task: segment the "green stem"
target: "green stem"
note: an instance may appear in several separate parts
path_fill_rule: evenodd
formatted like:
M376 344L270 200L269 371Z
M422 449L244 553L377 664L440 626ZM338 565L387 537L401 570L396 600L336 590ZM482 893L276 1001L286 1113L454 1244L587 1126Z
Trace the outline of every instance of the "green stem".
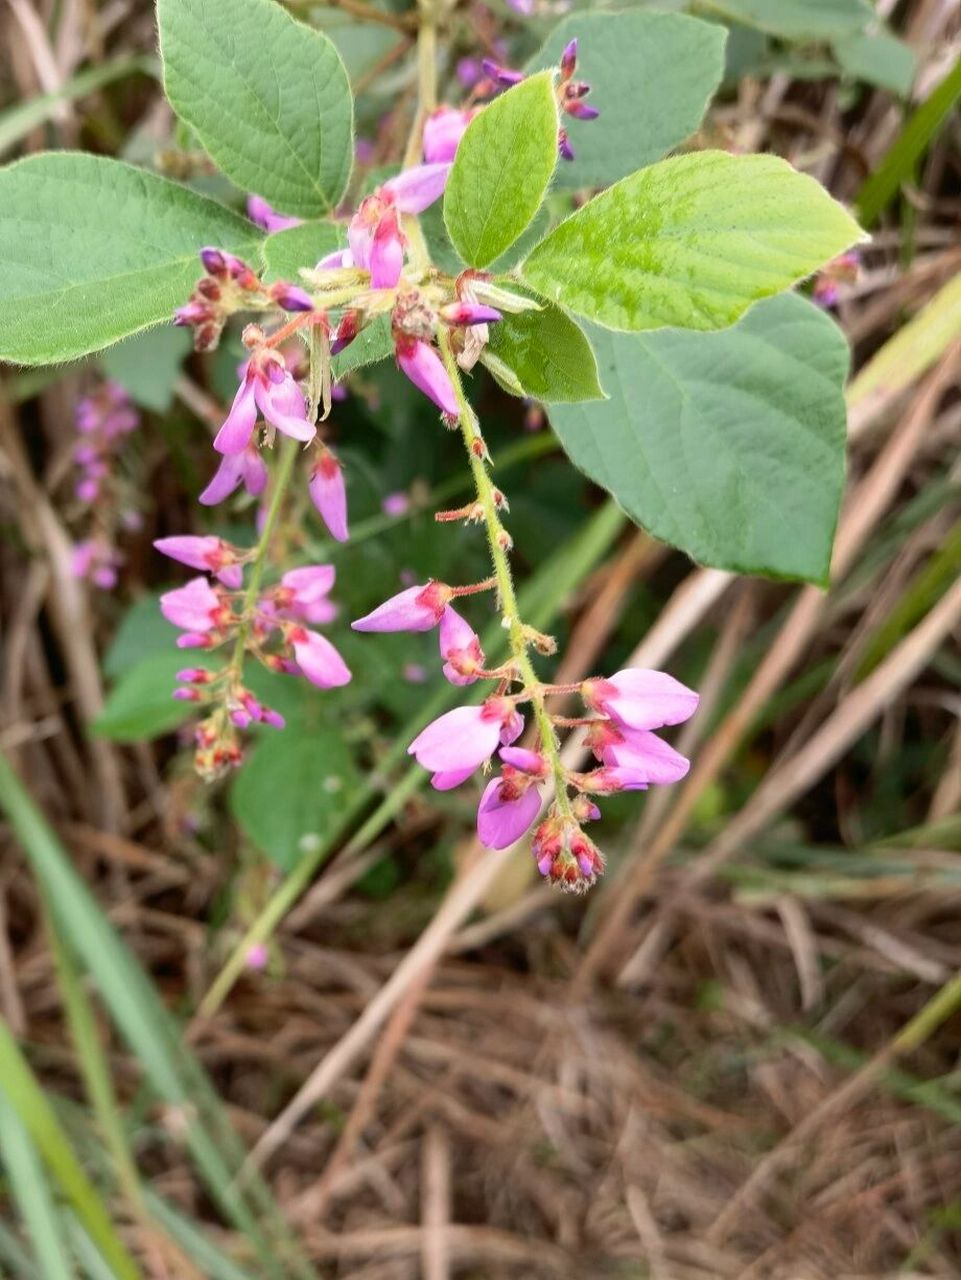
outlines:
M274 479L270 503L256 550L246 591L243 598L242 613L229 669L238 679L242 673L244 656L252 625L254 613L266 565L269 548L282 508L284 498L299 451L298 441L284 438Z
M507 550L511 540L500 518L495 495L495 487L485 464L486 448L479 430L477 417L466 396L460 372L445 327L438 326L438 343L447 371L453 385L460 413L461 430L484 520L503 619L508 636L510 652L521 680L524 697L529 700L541 742L542 753L549 764L555 781L555 806L561 817L572 817L566 774L560 755L560 749L555 727L546 709L544 691L529 654L529 631L520 616Z

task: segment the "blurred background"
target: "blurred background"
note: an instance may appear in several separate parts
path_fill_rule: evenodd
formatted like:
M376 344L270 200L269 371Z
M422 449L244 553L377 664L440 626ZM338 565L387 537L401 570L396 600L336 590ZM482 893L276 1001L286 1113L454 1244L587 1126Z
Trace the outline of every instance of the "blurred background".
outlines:
M238 773L212 788L193 775L189 706L170 699L179 656L156 599L180 578L152 549L153 538L189 530L253 541L255 508L199 509L194 498L210 472L210 440L236 387L237 336L211 357L195 357L182 330L157 330L69 368L0 369L0 817L0 1273L16 1277L278 1277L820 1280L961 1274L961 404L961 63L959 0L876 0L877 22L845 41L817 34L824 0L768 0L757 4L670 4L730 26L726 81L693 145L776 152L824 183L873 233L860 258L812 284L851 342L849 479L828 592L701 569L640 531L560 453L543 413L474 380L499 483L509 493L518 575L531 621L560 638L563 682L633 662L667 669L702 693L702 711L674 740L695 766L675 789L611 799L598 835L610 872L588 897L568 899L539 884L527 853L495 858L473 842L474 793L432 793L402 756L413 725L452 704L427 635L357 638L344 625L410 579L484 576L485 551L474 531L433 524L433 511L469 492L458 439L438 434L435 411L387 364L359 370L331 422L348 473L353 540L335 547L308 506L292 512L281 554L336 563L342 619L333 632L356 676L349 688L324 694L263 674L261 694L289 719L284 734L257 736ZM0 160L67 146L124 157L243 206L177 124L160 91L152 5L142 0L0 0ZM360 166L393 163L402 151L416 90L412 11L399 0L290 1L338 43L359 98ZM560 4L455 4L440 67L443 98L459 102L469 61L485 54L522 66L562 11ZM116 450L92 474L74 462L78 409L120 419Z

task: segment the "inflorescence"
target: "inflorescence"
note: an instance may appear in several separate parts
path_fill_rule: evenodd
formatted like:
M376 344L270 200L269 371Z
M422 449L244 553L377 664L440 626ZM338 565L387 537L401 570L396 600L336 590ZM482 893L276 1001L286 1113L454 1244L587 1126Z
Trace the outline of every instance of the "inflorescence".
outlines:
M498 761L477 808L477 833L487 848L507 848L534 826L549 795L548 809L533 834L533 853L541 874L567 889L582 890L604 869L603 857L583 827L599 816L599 797L683 778L689 763L653 731L688 719L697 707L698 696L665 673L632 669L563 686L542 683L534 668L531 653L551 654L556 646L520 618L509 561L512 540L504 524L508 501L491 479L489 453L461 377L475 366L502 314L538 306L480 271L447 277L429 261L417 217L442 195L461 138L486 98L519 81L523 75L486 61L466 107L440 107L423 124L423 160L384 183L362 200L346 226L346 246L302 273L302 283L264 283L246 263L213 247L201 252L204 274L175 322L192 328L198 351L216 347L226 323L236 313L264 313L244 329L245 360L232 406L213 443L221 462L200 499L206 505L221 501L242 485L258 500L270 491L258 545L243 551L217 537L169 537L156 543L161 552L204 573L161 599L164 615L182 630L179 647L212 650L227 646L231 655L223 671L187 667L176 696L207 708L196 732L198 767L205 776L215 777L241 760L240 733L255 720L282 728L282 717L258 701L242 681L247 655L271 670L302 676L323 689L346 684L352 675L333 645L315 628L334 619L332 566L310 565L285 572L274 586L261 585L272 535L299 444L311 451L309 494L335 540L348 539L346 492L340 461L317 436L317 417L329 414L333 387L331 360L380 316L388 315L397 365L437 407L446 426L461 431L475 486L475 498L461 509L437 513L437 521L481 524L487 536L494 573L485 581L459 586L432 580L406 589L351 625L360 632L437 630L443 675L456 686L488 681L493 688L480 703L451 710L428 725L408 747L439 790L454 788ZM492 592L508 639L508 657L490 668L478 636L454 602ZM575 40L564 50L557 87L559 108L572 118L591 119L598 113L585 102L590 86L575 79L577 52ZM570 770L561 759L559 731L582 727L598 765L586 771ZM248 213L269 231L296 223L251 196ZM578 694L585 714L575 718L556 716L546 704L556 694ZM261 453L279 433L290 441L271 475ZM305 372L284 343L303 338L310 356ZM557 141L562 157L573 156L563 128ZM530 720L530 745L517 745Z

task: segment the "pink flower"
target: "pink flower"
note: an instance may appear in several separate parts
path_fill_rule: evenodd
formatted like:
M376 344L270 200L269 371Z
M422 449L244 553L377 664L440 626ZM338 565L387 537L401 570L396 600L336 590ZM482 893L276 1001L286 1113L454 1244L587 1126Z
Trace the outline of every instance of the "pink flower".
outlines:
M510 698L493 696L479 706L459 707L437 718L416 737L408 749L421 765L436 774L463 773L465 777L490 757L504 739L513 742L523 729L523 721Z
M214 475L199 497L199 502L204 505L215 505L229 497L242 483L247 493L253 497L259 497L266 487L268 476L267 469L257 449L249 445L240 453L224 455Z
M485 847L498 850L509 847L523 836L536 819L540 810L541 798L534 780L508 767L502 777L493 778L485 789L477 811L477 830L480 841Z
M251 946L246 953L245 961L247 968L255 972L261 972L265 970L269 962L269 951L265 944L259 943Z
M501 748L499 754L502 761L516 770L537 778L542 779L546 777L548 772L548 765L544 758L538 752L524 748L506 746Z
M648 730L681 723L690 718L697 709L699 699L698 695L667 674L658 671L628 668L607 679L597 678L582 682L581 693L587 706L603 715L609 716L622 725L634 730Z
M654 733L647 730L635 730L606 721L590 726L588 741L597 757L607 766L629 770L646 784L668 785L681 780L689 770L689 761Z
M276 429L297 440L308 442L317 434L314 425L307 421L304 397L289 371L280 353L265 349L254 354L248 362L229 414L214 441L214 448L224 454L239 454L248 447L259 413Z
M352 630L367 632L428 631L439 623L452 594L451 588L443 583L432 581L425 585L415 585L390 598L370 613L352 623Z
M368 263L371 278L370 282L373 289L391 289L397 286L403 269L405 240L401 232L396 209L388 208L376 226L370 245Z
M471 301L460 301L441 306L439 314L446 324L454 326L467 326L484 325L502 320L501 312L491 307Z
M273 608L283 616L315 625L327 624L337 616L337 608L328 598L335 581L336 572L333 565L310 565L291 570L284 574L278 587L274 588L268 598Z
M321 446L318 459L311 471L308 487L313 504L323 519L332 537L341 542L348 541L348 529L346 491L341 463L328 448Z
M404 374L447 415L452 418L459 418L459 409L453 385L440 357L430 344L405 333L395 332L394 339L397 362Z
M423 134L423 147L425 160L432 163L453 161L460 141L477 110L461 110L448 106L441 106L430 115L425 122ZM476 70L475 80L479 78L480 68L475 62L471 71Z
M212 573L229 588L236 589L241 586L243 579L243 568L239 562L235 549L222 539L214 536L176 536L155 540L153 545L161 553L186 565Z
M444 661L443 672L448 681L455 685L462 686L474 683L484 666L485 656L478 637L463 617L457 613L451 605L447 605L441 616L439 636L440 653Z
M255 223L271 233L287 229L301 224L302 220L296 217L282 215L276 212L269 203L260 196L252 194L248 197L247 204L248 217Z
M327 639L318 633L302 627L295 627L290 630L288 637L292 645L298 667L310 682L323 689L343 686L351 681L351 673L336 649Z
M386 495L381 503L381 508L385 515L398 517L407 513L410 508L410 498L406 493L397 492Z
M223 604L220 597L205 577L196 577L184 586L166 593L159 598L162 615L175 626L191 633L205 634L223 625L232 616L229 608Z

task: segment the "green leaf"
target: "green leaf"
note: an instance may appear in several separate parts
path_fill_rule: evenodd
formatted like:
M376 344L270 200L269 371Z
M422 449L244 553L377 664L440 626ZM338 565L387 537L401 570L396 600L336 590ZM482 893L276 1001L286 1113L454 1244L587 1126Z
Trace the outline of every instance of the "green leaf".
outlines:
M335 226L327 221L312 221L276 232L268 236L263 245L262 255L266 270L263 278L269 282L281 280L300 284L299 270L314 268L320 259L341 247L341 239Z
M4 265L0 291L0 358L28 364L52 363L82 356L170 318L175 307L186 300L202 271L196 254L210 242L242 256L254 252L259 236L251 224L216 203L181 186L117 161L82 153L37 154L0 170L0 260Z
M89 728L96 736L120 742L139 742L172 730L198 712L195 705L174 699L173 694L176 687L176 672L186 666L212 666L206 654L188 654L171 647L168 652L151 654L126 671L108 695L103 710ZM171 629L170 646L174 644L174 635Z
M702 8L787 39L827 39L863 29L875 15L869 0L699 0Z
M552 74L547 72L529 78L493 101L474 118L460 142L444 196L444 216L451 241L467 263L483 268L500 256L518 239L540 208L556 165L558 121Z
M323 842L353 799L360 779L338 728L307 727L292 722L283 732L261 739L233 784L231 799L232 812L252 841L283 869L292 868L313 842Z
M634 331L670 326L705 330L720 329L736 321L753 302L786 289L863 237L856 223L812 178L800 174L784 161L769 155L733 156L725 152L707 151L669 159L624 179L576 212L544 239L520 268L523 278L540 293L579 314L616 330Z
M273 0L158 0L158 18L166 92L176 112L193 130L224 173L241 187L261 195L282 212L310 218L328 212L338 203L350 178L353 146L353 102L346 71L334 44L324 35L295 20Z
M833 41L833 52L840 65L846 73L869 84L888 90L903 97L909 95L917 70L917 56L912 48L889 32L883 31L872 34L855 34Z
M167 412L173 402L175 385L184 359L192 347L190 334L186 329L169 326L134 335L107 350L100 359L105 375L123 387L137 404L159 413Z
M572 461L613 495L633 519L657 537L684 550L697 562L725 569L823 583L826 579L844 476L845 416L843 385L849 361L845 339L832 321L804 298L790 295L761 302L735 327L714 335L667 331L643 335L622 335L591 329L602 381L610 396L608 402L552 408L551 423Z
M494 375L505 386L505 381L497 366L504 365L516 381L519 391L506 384L504 389L548 403L559 403L603 399L604 393L598 379L597 362L589 341L578 325L561 308L547 303L543 310L504 315L502 321L490 327L490 341L482 358Z
M567 43L576 36L579 40L577 78L592 84L589 103L601 111L597 120L579 121L565 114L562 120L576 155L574 161L558 163L556 184L574 188L606 186L662 157L697 130L710 100L721 81L724 69L725 30L722 26L677 14L650 12L572 14L556 27L528 66L535 68L556 66Z

